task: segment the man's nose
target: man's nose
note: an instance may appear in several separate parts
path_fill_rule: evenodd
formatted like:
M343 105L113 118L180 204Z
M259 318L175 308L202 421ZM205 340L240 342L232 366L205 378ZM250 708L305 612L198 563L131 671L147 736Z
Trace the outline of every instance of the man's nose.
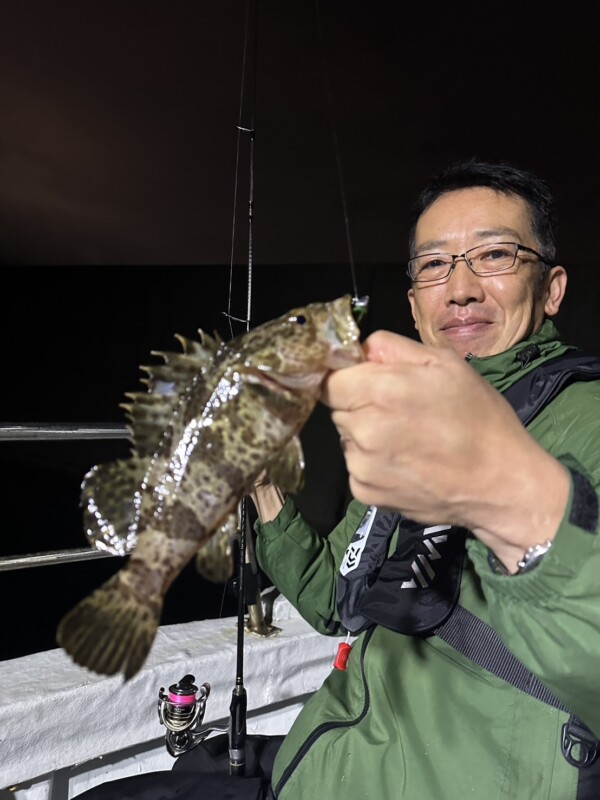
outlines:
M471 270L465 256L456 256L454 259L454 265L452 271L446 284L446 302L449 304L456 303L454 304L465 305L472 302L481 302L485 294L482 279Z

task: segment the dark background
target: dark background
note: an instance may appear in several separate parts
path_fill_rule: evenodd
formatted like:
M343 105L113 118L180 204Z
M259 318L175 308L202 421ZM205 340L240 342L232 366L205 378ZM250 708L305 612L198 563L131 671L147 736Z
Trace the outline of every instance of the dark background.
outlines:
M173 333L193 336L198 327L230 336L224 310L245 317L248 282L249 137L236 127L254 125L254 211L251 288L253 326L302 303L333 298L355 290L350 261L355 261L356 291L372 297L363 332L382 326L412 336L403 275L410 206L424 182L451 160L473 156L513 162L545 177L558 199L560 260L570 272L569 295L557 322L566 336L587 349L600 351L597 317L600 288L596 263L599 179L597 93L599 66L597 5L480 4L405 4L377 1L122 0L3 0L0 9L0 259L3 277L1 419L5 422L123 422L119 405L127 391L138 389L139 364L148 363L150 350L177 347ZM84 546L78 486L90 465L126 453L126 442L0 442L2 555ZM0 573L0 602L4 611L0 657L9 658L52 647L55 627L62 614L119 566L117 559ZM302 433L307 457L307 484L298 501L318 528L325 533L337 519L347 498L343 461L326 410L319 407ZM196 576L191 566L168 592L164 623L232 614L235 603L230 587L214 586Z

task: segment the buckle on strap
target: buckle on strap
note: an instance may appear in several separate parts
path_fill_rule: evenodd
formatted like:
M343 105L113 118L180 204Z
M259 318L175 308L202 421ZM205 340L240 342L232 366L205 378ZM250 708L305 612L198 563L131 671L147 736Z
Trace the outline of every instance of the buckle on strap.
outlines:
M583 768L591 766L594 762L598 754L600 747L600 743L584 723L575 716L571 716L567 722L562 726L561 749L563 755L569 764L578 768Z

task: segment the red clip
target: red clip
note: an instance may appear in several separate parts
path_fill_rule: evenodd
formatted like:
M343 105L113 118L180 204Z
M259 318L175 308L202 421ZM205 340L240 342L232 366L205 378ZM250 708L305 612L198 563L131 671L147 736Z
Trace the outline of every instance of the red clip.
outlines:
M351 645L346 642L339 643L336 657L333 663L333 667L341 671L345 671L346 669L348 659L351 649Z

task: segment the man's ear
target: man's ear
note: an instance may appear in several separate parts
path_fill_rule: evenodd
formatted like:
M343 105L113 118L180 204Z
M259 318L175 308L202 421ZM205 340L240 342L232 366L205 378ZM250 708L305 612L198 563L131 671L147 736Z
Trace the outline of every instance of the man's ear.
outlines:
M567 282L567 274L565 269L561 265L551 267L546 278L546 284L544 292L545 297L544 312L549 317L555 316L558 312L566 292Z
M415 306L415 299L414 290L411 286L408 290L407 294L412 316L415 323L415 328L418 332L418 326L416 313Z

